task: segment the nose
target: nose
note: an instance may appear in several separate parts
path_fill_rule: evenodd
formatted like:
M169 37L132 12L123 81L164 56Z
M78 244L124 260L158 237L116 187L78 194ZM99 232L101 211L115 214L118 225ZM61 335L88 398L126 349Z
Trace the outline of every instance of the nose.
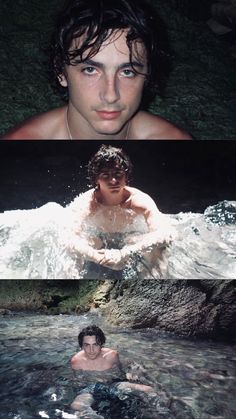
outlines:
M108 76L104 76L104 78L101 90L101 99L108 104L112 104L116 102L120 99L119 85L119 81L117 80L116 75L110 75Z
M111 176L110 179L109 178L111 184L115 184L117 182L117 178L115 176Z

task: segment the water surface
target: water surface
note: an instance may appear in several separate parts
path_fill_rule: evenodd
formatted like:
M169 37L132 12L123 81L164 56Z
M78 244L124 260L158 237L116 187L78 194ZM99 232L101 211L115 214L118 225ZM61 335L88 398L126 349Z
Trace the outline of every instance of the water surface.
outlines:
M81 328L93 323L102 327L107 337L106 346L119 350L122 363L127 372L131 369L137 373L139 382L153 386L159 396L150 397L139 392L114 399L102 398L95 406L99 415L107 419L130 418L203 419L231 419L236 416L235 389L235 345L224 343L176 337L150 329L138 331L110 326L100 315L90 313L85 315L50 315L20 314L1 317L0 322L1 387L0 417L15 419L36 419L42 417L53 419L64 417L76 418L69 405L84 383L73 381L69 363L71 356L78 350L77 335Z

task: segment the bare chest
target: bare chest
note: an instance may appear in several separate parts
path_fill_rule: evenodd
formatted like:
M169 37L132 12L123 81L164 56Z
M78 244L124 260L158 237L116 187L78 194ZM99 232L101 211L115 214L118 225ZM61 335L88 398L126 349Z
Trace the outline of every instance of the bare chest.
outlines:
M117 207L102 207L93 215L87 221L90 226L100 231L105 232L111 233L118 232L126 232L134 229L134 225L137 215L135 211L129 209L125 209L119 206Z

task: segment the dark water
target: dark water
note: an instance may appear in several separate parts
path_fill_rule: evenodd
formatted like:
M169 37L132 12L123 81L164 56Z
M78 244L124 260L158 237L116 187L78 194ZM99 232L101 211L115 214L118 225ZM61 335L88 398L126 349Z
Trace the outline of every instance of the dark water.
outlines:
M22 210L6 211L0 215L0 279L55 279L102 278L107 277L111 279L117 278L117 271L102 272L99 268L95 266L95 272L86 270L83 264L79 264L78 257L68 251L68 246L65 245L64 226L67 219L67 208L53 202L51 202L39 208L30 210ZM222 201L215 205L209 207L202 213L183 212L176 214L169 214L169 218L178 233L176 238L166 252L164 264L168 266L168 270L158 271L158 259L149 267L143 258L135 260L122 272L118 274L123 278L148 277L154 278L189 279L235 279L236 275L236 201Z
M92 415L76 416L69 406L82 384L75 387L71 374L69 359L78 350L77 336L80 329L94 322L102 327L107 337L106 346L119 350L122 364L128 372L130 365L136 370L140 383L154 386L157 396L149 396L136 392L111 399L102 397L94 407L99 415L107 419L130 418L203 419L233 419L236 414L235 391L235 345L209 341L202 341L178 338L149 329L140 331L115 328L105 322L99 315L91 314L81 316L69 315L49 316L43 315L19 315L5 316L0 319L1 334L0 343L1 367L1 383L0 418L5 419L67 418L85 417L92 419Z

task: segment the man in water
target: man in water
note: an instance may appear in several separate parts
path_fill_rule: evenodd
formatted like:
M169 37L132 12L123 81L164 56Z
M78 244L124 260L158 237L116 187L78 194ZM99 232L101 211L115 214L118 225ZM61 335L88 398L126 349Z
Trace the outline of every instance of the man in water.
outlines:
M132 164L129 158L123 150L109 145L102 145L98 151L90 160L88 164L88 175L93 188L78 196L67 208L69 212L68 218L72 236L70 240L70 248L85 260L110 269L121 271L139 260L150 266L155 265L158 270L153 275L149 269L146 276L162 277L166 267L164 256L164 251L173 238L174 231L166 217L159 210L151 197L138 189L128 186L132 171Z
M157 79L160 75L160 67L161 53L159 45L159 35L160 23L155 11L145 0L68 0L58 17L53 46L52 59L54 74L60 86L67 95L68 105L34 116L12 129L4 135L5 139L23 140L28 139L98 139L102 140L123 139L191 139L190 135L161 117L141 110L141 102L148 97L157 93Z
M89 413L94 417L94 412L91 407L95 400L101 398L118 397L125 393L129 394L133 391L138 391L146 393L154 397L156 394L151 386L122 380L127 380L126 375L133 381L138 379L129 373L127 375L122 371L122 367L119 359L119 355L117 351L103 346L106 340L104 333L99 327L92 325L82 329L78 336L78 340L81 350L71 358L71 365L74 375L75 381L80 380L79 384L84 380L91 383L83 388L71 404L72 409Z

